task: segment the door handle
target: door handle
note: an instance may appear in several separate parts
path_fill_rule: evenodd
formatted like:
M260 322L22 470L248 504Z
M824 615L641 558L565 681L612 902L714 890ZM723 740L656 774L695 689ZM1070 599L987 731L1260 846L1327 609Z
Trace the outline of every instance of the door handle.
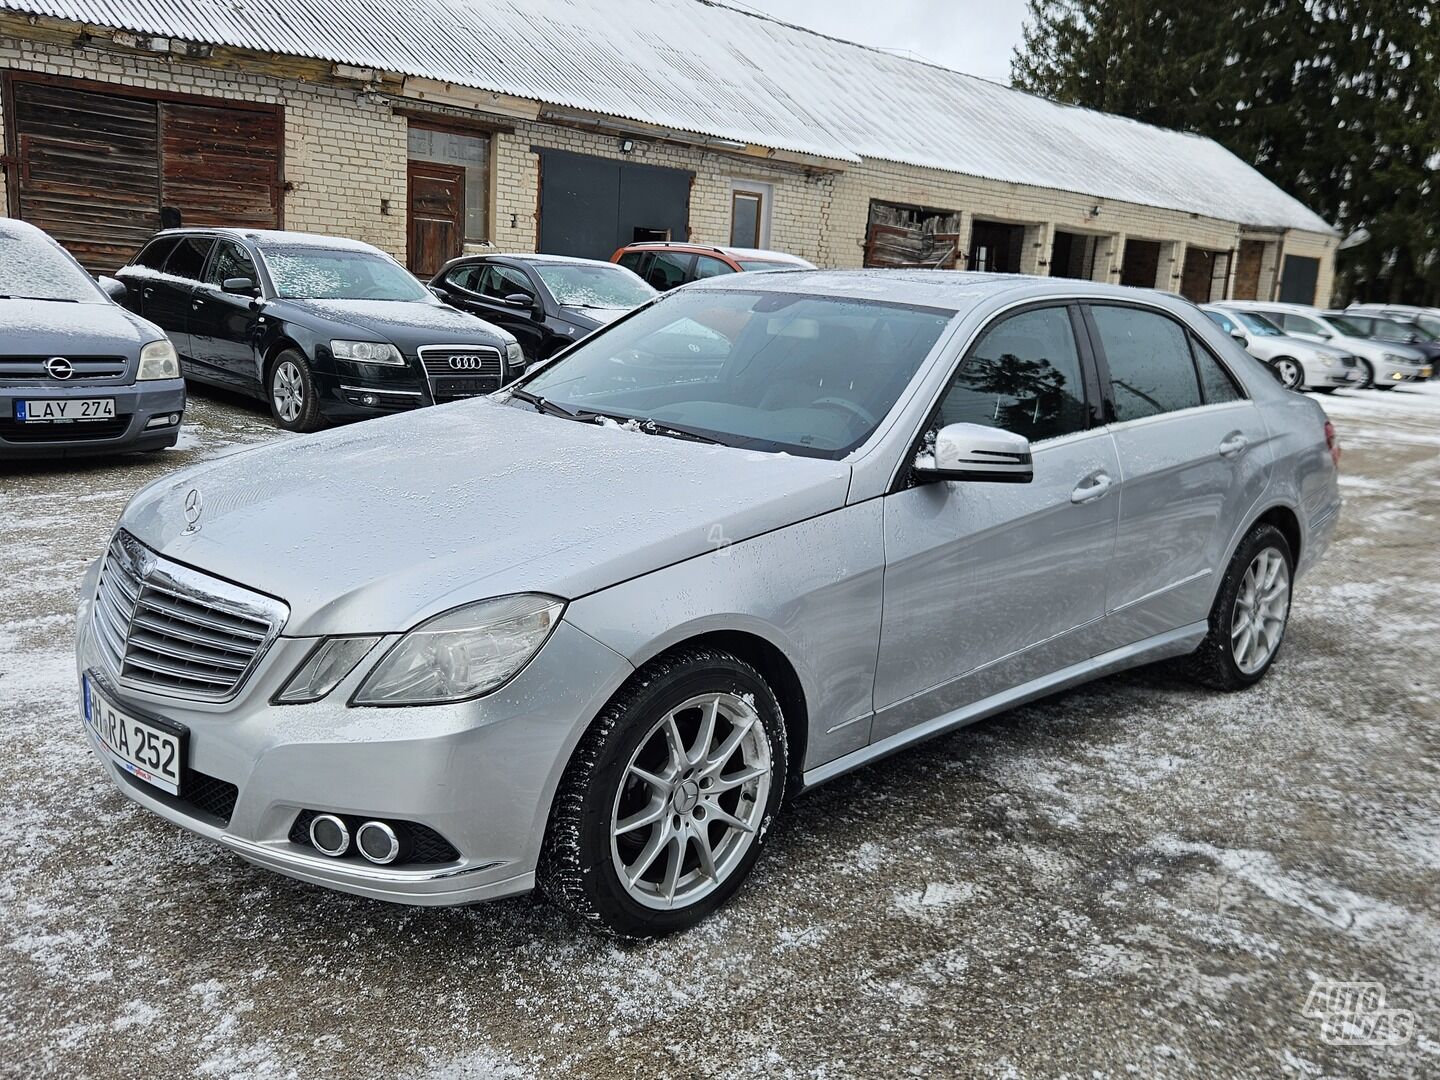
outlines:
M203 301L197 300L192 302L192 310L199 310L203 305Z
M1220 456L1227 458L1233 457L1243 452L1249 446L1249 440L1242 432L1236 431L1226 436L1220 444L1219 449Z
M1082 480L1072 491L1071 502L1075 504L1082 504L1102 497L1111 489L1113 482L1109 474L1102 470L1098 470Z
M148 299L152 296L154 291L153 287L148 287L143 290L143 296Z

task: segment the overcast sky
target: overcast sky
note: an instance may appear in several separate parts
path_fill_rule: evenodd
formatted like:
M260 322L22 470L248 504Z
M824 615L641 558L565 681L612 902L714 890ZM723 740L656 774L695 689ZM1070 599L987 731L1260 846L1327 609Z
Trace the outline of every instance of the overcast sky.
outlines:
M1026 0L816 0L725 0L819 32L872 46L910 54L964 72L1007 83L1011 53L1020 40Z

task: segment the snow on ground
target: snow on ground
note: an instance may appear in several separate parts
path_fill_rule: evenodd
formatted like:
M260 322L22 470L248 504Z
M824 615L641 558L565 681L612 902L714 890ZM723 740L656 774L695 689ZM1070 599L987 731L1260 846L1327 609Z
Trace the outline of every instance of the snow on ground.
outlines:
M78 729L70 651L76 582L132 491L165 469L276 435L249 404L199 397L181 451L123 462L28 465L0 470L0 560L8 595L0 616L0 689L7 749L0 767L0 1076L403 1077L407 1080L518 1080L538 1076L1401 1077L1440 1076L1440 687L1432 643L1440 624L1440 387L1322 398L1343 439L1346 507L1336 545L1298 591L1290 638L1273 674L1252 692L1224 697L1198 690L1161 667L1119 676L999 717L831 783L789 807L741 898L699 929L660 943L622 946L584 934L531 898L460 910L408 909L323 891L254 868L132 806L103 780ZM1390 1006L1415 1011L1417 1034L1403 1047L1330 1046L1301 1010L1316 978L1380 980Z

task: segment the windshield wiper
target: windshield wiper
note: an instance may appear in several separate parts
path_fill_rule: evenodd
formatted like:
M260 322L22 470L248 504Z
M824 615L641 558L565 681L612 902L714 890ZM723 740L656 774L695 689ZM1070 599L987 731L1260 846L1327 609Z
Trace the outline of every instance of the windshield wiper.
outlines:
M559 416L569 419L589 419L588 415L583 416L576 412L550 401L543 397L518 388L511 391L511 396L532 405L540 412L545 414Z
M717 438L694 429L682 426L677 426L668 422L651 419L641 419L638 427L643 432L712 445L730 445Z

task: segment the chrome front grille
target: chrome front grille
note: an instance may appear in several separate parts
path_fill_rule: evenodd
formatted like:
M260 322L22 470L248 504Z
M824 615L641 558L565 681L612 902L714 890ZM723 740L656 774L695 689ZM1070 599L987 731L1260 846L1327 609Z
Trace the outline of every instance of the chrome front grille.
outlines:
M47 384L59 387L92 382L113 382L121 380L127 372L128 362L124 356L67 357L73 374L65 380L56 380L45 366L51 357L38 355L24 356L7 355L0 357L0 382L6 383Z
M504 382L504 360L499 350L492 347L472 345L432 345L419 347L418 352L424 368L433 400L439 403L483 395L499 390Z
M289 610L283 603L160 557L122 530L116 534L102 564L93 610L95 633L122 685L174 696L213 701L229 700L237 692L284 625Z

